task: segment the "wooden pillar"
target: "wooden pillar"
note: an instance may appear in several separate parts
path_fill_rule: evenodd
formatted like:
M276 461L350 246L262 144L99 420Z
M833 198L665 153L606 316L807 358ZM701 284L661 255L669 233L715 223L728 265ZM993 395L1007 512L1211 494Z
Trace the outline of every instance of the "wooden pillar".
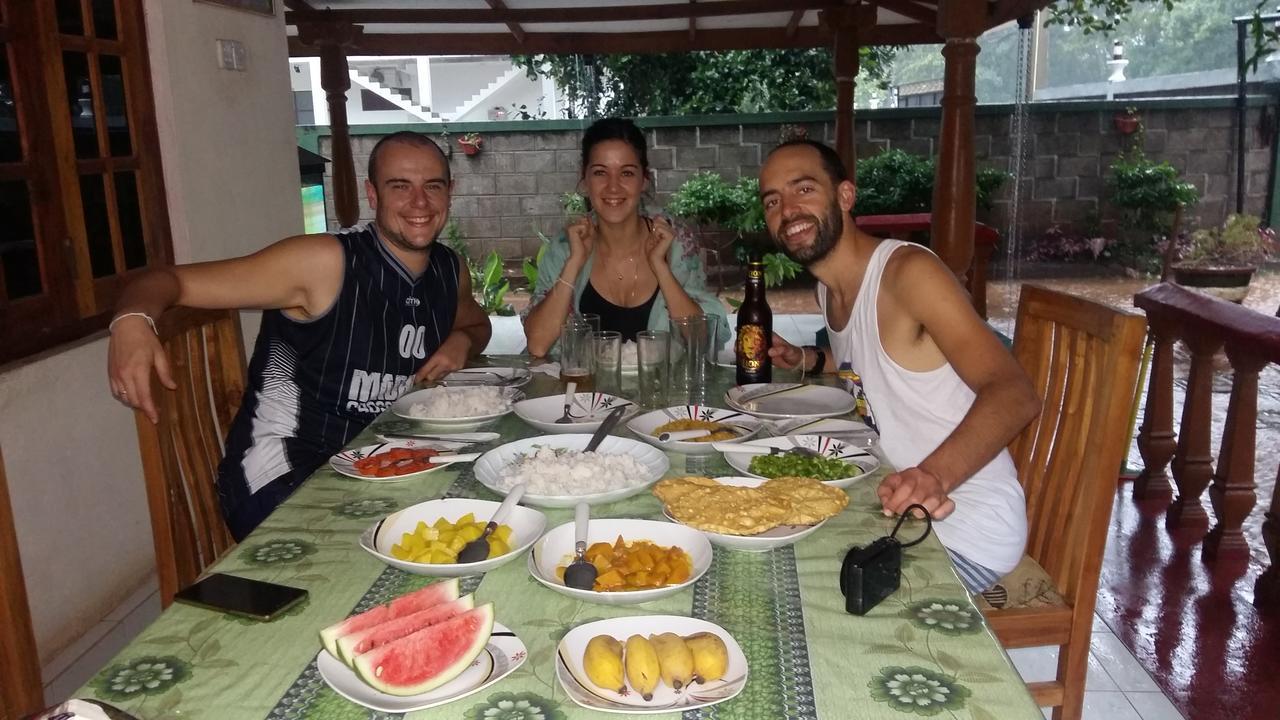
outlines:
M933 200L931 244L934 251L963 283L972 262L976 215L976 196L973 133L976 100L975 91L976 60L979 50L976 39L981 32L981 22L986 16L985 3L980 0L949 0L938 4L938 32L944 39L944 78L941 125Z
M1219 459L1209 492L1217 523L1205 539L1202 555L1207 559L1216 559L1222 552L1248 554L1248 545L1241 531L1242 523L1256 503L1254 472L1255 468L1258 374L1269 362L1249 353L1247 349L1229 343L1227 351L1234 373Z
M1280 550L1280 492L1273 492L1272 499L1268 510L1265 514L1261 533L1269 559L1271 563L1255 582L1255 604L1268 606L1274 608L1280 608ZM1280 472L1278 472L1276 485L1280 487Z
M856 142L854 136L854 97L856 77L859 71L861 38L875 23L875 8L864 3L853 7L833 8L822 12L821 22L829 28L834 39L834 72L837 95L836 108L835 147L850 177L855 177L856 167Z
M24 577L2 458L0 456L0 610L3 614L5 627L0 633L0 716L15 718L38 712L44 706L41 673L33 631Z
M343 228L355 225L359 218L359 197L346 109L346 93L350 86L347 49L353 46L363 33L362 26L339 22L301 22L297 24L299 41L317 48L320 61L321 86L325 92L330 121L333 200L336 217Z
M1133 497L1138 500L1152 498L1167 500L1173 498L1167 467L1176 450L1177 437L1173 430L1173 390L1174 342L1178 339L1176 323L1168 321L1153 312L1148 311L1149 330L1154 346L1144 417L1136 440L1144 465L1133 486Z
M337 42L321 42L319 48L321 83L325 92L330 119L332 183L335 212L340 225L345 228L355 225L359 217L359 198L346 107L346 93L350 86L349 70L344 48Z

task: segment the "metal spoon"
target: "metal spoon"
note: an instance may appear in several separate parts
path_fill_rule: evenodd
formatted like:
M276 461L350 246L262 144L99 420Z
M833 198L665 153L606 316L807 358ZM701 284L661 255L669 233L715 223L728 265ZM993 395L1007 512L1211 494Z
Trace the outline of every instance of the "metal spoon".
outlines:
M519 483L510 490L485 527L480 537L466 544L459 552L457 556L457 563L461 564L479 562L488 558L490 549L487 539L499 526L522 497L526 488L525 483Z
M574 399L574 393L576 389L576 382L571 381L566 384L566 388L564 397L563 414L560 418L555 421L555 424L570 424L575 421L570 412L570 409Z
M578 503L575 508L575 559L566 569L564 575L564 584L569 587L582 590L592 590L597 576L597 568L591 563L585 560L585 553L587 546L587 536L589 513L589 506L585 503Z
M591 452L595 451L609 433L617 424L625 413L629 404L619 406L613 409L601 423L592 436L583 452Z
M713 442L712 447L716 450L724 453L737 454L762 455L780 455L793 454L811 457L819 457L820 453L810 448L797 446L783 448L722 442Z

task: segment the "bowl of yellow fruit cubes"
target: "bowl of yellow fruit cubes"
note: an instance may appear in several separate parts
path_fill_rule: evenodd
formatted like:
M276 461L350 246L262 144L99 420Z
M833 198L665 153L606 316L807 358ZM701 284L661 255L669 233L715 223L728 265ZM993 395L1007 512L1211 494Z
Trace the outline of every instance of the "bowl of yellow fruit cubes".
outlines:
M388 515L362 533L359 541L362 548L387 564L414 574L437 577L455 577L487 572L521 555L541 536L546 526L546 516L537 510L518 505L514 506L503 522L487 539L489 554L485 560L469 563L457 563L457 553L469 542L478 539L500 503L473 499L454 498L426 501Z

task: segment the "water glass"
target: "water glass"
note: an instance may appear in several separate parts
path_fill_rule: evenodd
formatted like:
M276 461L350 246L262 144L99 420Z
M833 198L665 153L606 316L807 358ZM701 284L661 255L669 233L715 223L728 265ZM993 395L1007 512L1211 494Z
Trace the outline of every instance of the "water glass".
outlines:
M676 404L703 404L706 400L708 371L707 364L707 352L709 345L707 334L707 320L704 314L670 319L670 401Z
M707 326L706 332L708 341L707 348L706 361L708 365L713 367L716 365L718 356L723 346L719 339L719 332L722 325L727 329L727 324L725 319L717 315L705 315Z
M664 407L666 403L669 343L669 333L665 331L642 331L637 333L638 395L636 399L640 405L651 408Z
M591 391L593 386L593 378L594 348L591 325L579 315L569 315L563 326L559 343L561 381L565 383L572 382L577 383L577 391Z
M616 331L601 331L591 333L594 350L594 369L595 391L620 396L622 391L621 380L621 333Z
M601 332L601 319L599 314L593 313L574 313L580 322L584 323L590 326L592 332Z

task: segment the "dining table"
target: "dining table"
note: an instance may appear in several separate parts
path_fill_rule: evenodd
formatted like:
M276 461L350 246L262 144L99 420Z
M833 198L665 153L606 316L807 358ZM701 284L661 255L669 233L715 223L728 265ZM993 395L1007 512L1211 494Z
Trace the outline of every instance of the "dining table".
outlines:
M521 557L484 574L462 578L462 590L494 604L496 620L517 634L528 652L515 671L489 687L444 705L400 715L370 710L331 690L318 671L319 629L438 580L394 569L357 545L360 534L389 513L435 498L501 499L477 481L470 464L459 463L398 483L373 483L345 476L324 465L211 570L307 589L308 599L268 623L183 604L172 604L76 693L76 697L100 700L144 720L167 718L268 719L439 718L486 720L569 720L611 717L575 704L558 682L555 669L558 641L573 628L590 621L636 615L681 615L714 622L734 637L748 660L749 675L741 694L713 706L652 716L657 718L852 719L928 717L1014 720L1042 718L1024 683L957 576L935 533L903 551L899 588L864 615L849 614L839 584L842 560L850 550L890 534L897 520L884 515L874 490L887 467L847 488L849 506L797 543L758 553L715 548L710 568L691 587L667 597L633 605L605 605L579 600L541 586ZM659 499L648 492L592 508L592 518L665 519ZM697 457L670 452L668 477L737 475L719 454ZM502 438L478 450L541 434L511 413L491 427ZM715 366L707 375L707 405L724 406L723 394L733 383L733 368ZM564 392L557 377L535 371L523 390L530 398ZM388 411L352 441L351 447L373 443L373 429L395 417ZM572 520L573 509L544 509L548 529ZM492 367L529 366L527 356L481 358ZM925 522L908 517L899 535L912 540L925 529ZM613 433L628 436L624 423Z

